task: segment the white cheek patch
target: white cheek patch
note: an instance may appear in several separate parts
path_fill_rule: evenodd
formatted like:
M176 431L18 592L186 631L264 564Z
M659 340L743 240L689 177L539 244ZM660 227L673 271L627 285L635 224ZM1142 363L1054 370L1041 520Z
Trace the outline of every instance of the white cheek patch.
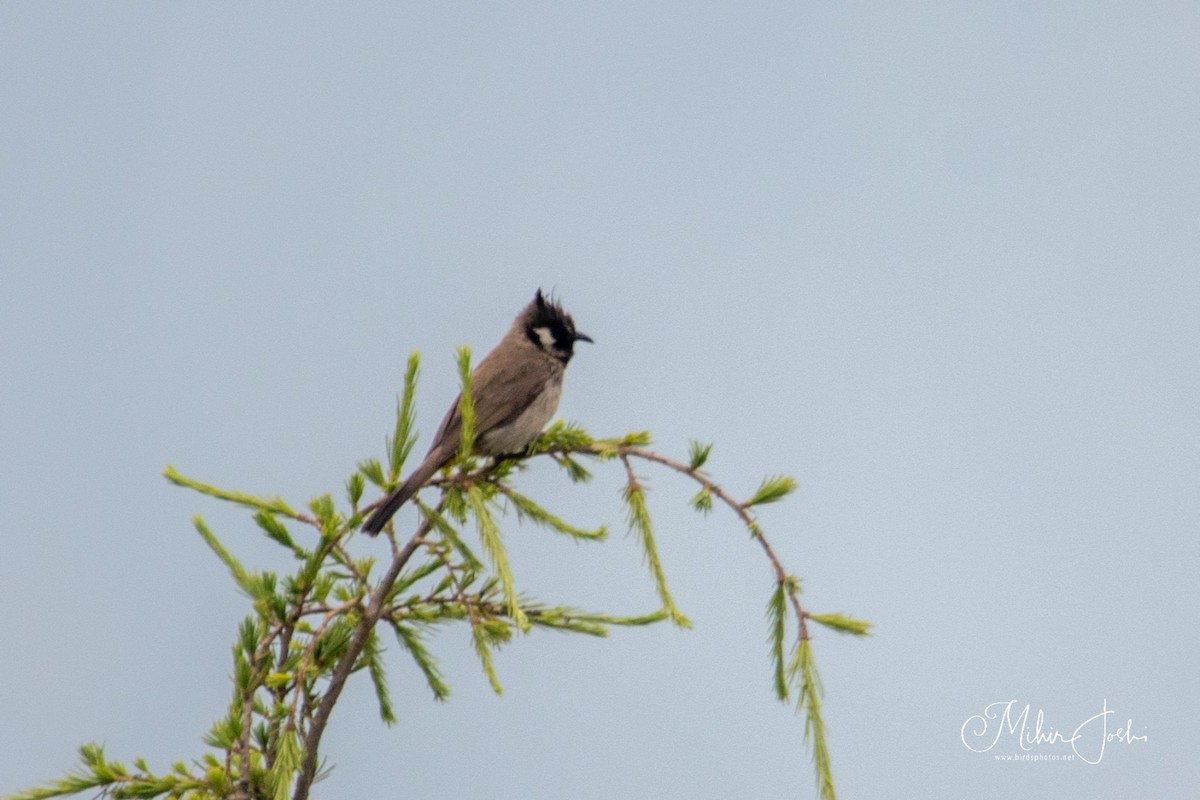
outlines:
M534 330L538 337L543 349L550 350L555 348L556 344L556 340L551 330L547 327L536 327Z

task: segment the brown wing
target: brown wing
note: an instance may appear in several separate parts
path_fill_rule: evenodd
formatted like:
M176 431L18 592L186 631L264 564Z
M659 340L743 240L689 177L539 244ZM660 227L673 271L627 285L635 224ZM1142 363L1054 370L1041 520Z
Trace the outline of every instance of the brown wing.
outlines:
M510 423L531 404L553 378L557 366L553 361L538 354L530 358L528 353L522 353L517 358L493 359L494 351L484 358L472 373L472 395L475 401L476 435ZM459 411L460 393L448 411L439 428L429 452L441 448L447 458L458 448L461 435L461 417Z

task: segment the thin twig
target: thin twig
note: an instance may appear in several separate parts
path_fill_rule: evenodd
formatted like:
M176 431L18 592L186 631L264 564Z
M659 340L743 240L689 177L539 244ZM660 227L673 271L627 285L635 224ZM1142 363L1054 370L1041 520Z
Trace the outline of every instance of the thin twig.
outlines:
M313 716L312 722L304 738L302 766L293 795L293 800L307 800L315 776L318 764L318 749L324 731L335 704L384 609L384 601L404 567L421 544L433 526L428 519L423 519L409 541L396 553L390 566L371 596L367 607L360 619L350 643L333 671L329 684Z
M704 489L720 500L734 512L760 544L768 558L777 583L784 587L797 618L799 637L803 641L809 638L807 623L808 613L803 609L796 590L775 550L744 503L738 501L719 485L698 470L680 461L640 447L620 444L598 443L576 448L555 448L546 452L555 453L581 452L599 456L609 456L616 454L624 462L631 481L636 485L636 478L628 462L628 457L635 457L665 466L696 481Z

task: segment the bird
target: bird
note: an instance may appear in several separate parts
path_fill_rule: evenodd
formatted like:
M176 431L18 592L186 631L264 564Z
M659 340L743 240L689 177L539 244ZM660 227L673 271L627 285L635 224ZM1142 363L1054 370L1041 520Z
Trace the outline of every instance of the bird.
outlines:
M539 287L533 300L522 309L503 338L479 363L470 374L475 416L474 454L502 456L520 454L535 440L553 416L559 404L565 370L573 355L575 342L594 342L589 336L576 330L572 316L554 299L546 297ZM395 513L435 474L452 461L461 447L462 421L459 406L461 392L446 414L423 461L401 485L384 498L363 523L362 530L371 535L378 534Z

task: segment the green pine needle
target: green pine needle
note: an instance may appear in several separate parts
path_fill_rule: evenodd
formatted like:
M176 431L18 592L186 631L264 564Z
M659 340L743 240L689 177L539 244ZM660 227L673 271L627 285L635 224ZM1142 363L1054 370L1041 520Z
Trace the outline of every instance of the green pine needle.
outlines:
M334 527L338 521L338 515L332 498L330 494L326 493L312 499L309 503L309 508L313 513L317 520L321 522L323 527L328 529Z
M404 464L416 442L414 401L416 382L419 370L419 354L415 351L410 353L405 373L403 395L397 400L397 418L394 432L387 442L390 478L393 483L397 481Z
M241 733L241 719L239 710L234 709L225 717L216 721L204 738L204 742L215 749L231 750Z
M404 571L400 574L385 600L385 606L394 603L399 594L429 575L440 570L445 564L441 559L431 559L413 569Z
M294 727L288 726L282 733L276 753L276 758L267 777L268 784L271 788L273 800L286 800L290 795L293 778L300 770L302 759L302 748L300 744L298 735Z
M200 515L196 515L193 519L193 524L206 543L229 570L238 586L251 597L257 597L258 584L235 557L227 550L207 526Z
M356 626L355 621L345 615L334 619L315 642L313 650L313 661L320 669L332 669L336 663L346 652L353 637Z
M501 643L497 641L495 632L489 629L489 624L484 622L472 624L472 636L474 647L479 658L484 672L494 692L498 695L503 695L503 688L498 679L492 658L491 649Z
M577 461L569 456L564 454L554 456L555 462L566 470L569 478L574 483L585 483L591 480L591 473Z
M439 666L427 648L418 629L402 624L393 621L392 625L398 641L410 654L423 674L435 700L442 702L448 699L450 695L450 688L445 682Z
M182 796L187 793L209 788L191 774L185 767L163 777L151 775L144 759L137 759L134 764L141 774L130 773L122 762L110 762L105 759L102 746L95 744L85 744L79 749L82 768L75 770L43 787L35 788L5 796L6 800L38 800L76 794L96 789L104 796L128 798L149 798L171 793L175 796Z
M352 507L356 508L362 496L365 486L365 479L361 472L355 471L346 482L347 497Z
M638 627L664 621L670 618L667 612L661 609L650 614L638 616L618 616L588 612L564 606L544 607L526 602L524 606L528 612L531 622L536 626L581 633L601 637L608 636L608 626Z
M252 656L256 650L260 635L261 629L259 621L253 616L247 616L243 620L239 627L239 637L238 642L240 646L240 651L243 656Z
M713 443L703 444L693 439L690 443L689 459L690 467L693 471L698 471L706 462L713 447Z
M394 725L397 721L391 702L389 689L382 659L382 648L377 631L372 628L362 652L361 660L366 664L376 693L381 720L387 725Z
M458 364L461 387L461 393L459 399L459 410L461 421L461 440L459 452L459 461L465 461L470 458L474 450L475 434L475 406L472 393L471 376L471 349L467 346L459 346L458 351Z
M384 475L382 464L376 459L370 458L359 462L358 467L359 472L376 487L383 488L387 488L387 481Z
M774 687L777 698L781 701L786 701L789 696L787 681L785 675L784 650L786 607L786 597L783 583L778 581L768 603L767 612L769 627L769 638Z
M869 635L871 623L867 621L856 619L840 613L829 613L825 614L807 614L808 618L840 633L862 636Z
M254 516L255 522L270 539L291 550L297 557L302 558L306 557L307 553L295 543L286 527L273 515L264 511L258 511Z
M607 535L607 529L604 525L595 530L587 530L573 526L547 511L525 495L520 494L511 489L501 486L501 490L512 502L518 513L518 519L528 519L544 527L577 539L588 540L603 540Z
M477 526L485 554L491 562L500 579L509 614L519 629L523 632L529 630L530 624L518 602L514 579L510 567L506 550L503 544L500 530L487 507L487 502L480 488L473 484L467 491L467 499L476 518Z
M57 779L42 788L30 789L11 796L5 800L39 800L79 793L100 787L107 783L98 773L97 767L105 764L102 746L94 743L81 745L79 752L83 768L70 771L66 777Z
M765 477L760 486L751 498L743 503L743 507L747 507L775 502L786 496L797 488L797 482L793 477L785 475L779 475Z
M532 610L527 609L528 616L533 626L546 628L554 630L573 632L603 638L608 635L608 629L604 624L583 618L582 615L573 614L570 609L563 608Z
M472 571L480 571L483 567L482 561L478 557L462 540L454 526L436 509L423 503L417 498L418 506L435 530L442 535L444 539L463 559Z
M821 800L836 800L836 793L833 780L831 762L826 741L825 728L821 710L823 690L812 655L810 641L806 639L800 641L794 649L788 670L790 680L798 682L798 694L797 713L805 713L805 742L810 743L817 787Z
M553 423L531 444L529 451L532 456L553 449L578 450L587 448L592 445L594 440L583 428L576 423L558 420Z
M651 444L652 440L651 435L649 431L635 431L627 434L618 441L621 445L629 447L645 447Z
M651 520L645 501L644 491L627 465L629 479L623 493L626 505L629 530L636 533L655 582L656 589L665 610L674 624L680 627L687 628L691 627L691 622L676 606L667 586L665 574L654 539Z
M251 508L296 518L297 514L280 498L263 498L237 491L225 490L195 480L182 475L169 464L165 469L163 474L168 480L177 485L197 491L204 494Z

